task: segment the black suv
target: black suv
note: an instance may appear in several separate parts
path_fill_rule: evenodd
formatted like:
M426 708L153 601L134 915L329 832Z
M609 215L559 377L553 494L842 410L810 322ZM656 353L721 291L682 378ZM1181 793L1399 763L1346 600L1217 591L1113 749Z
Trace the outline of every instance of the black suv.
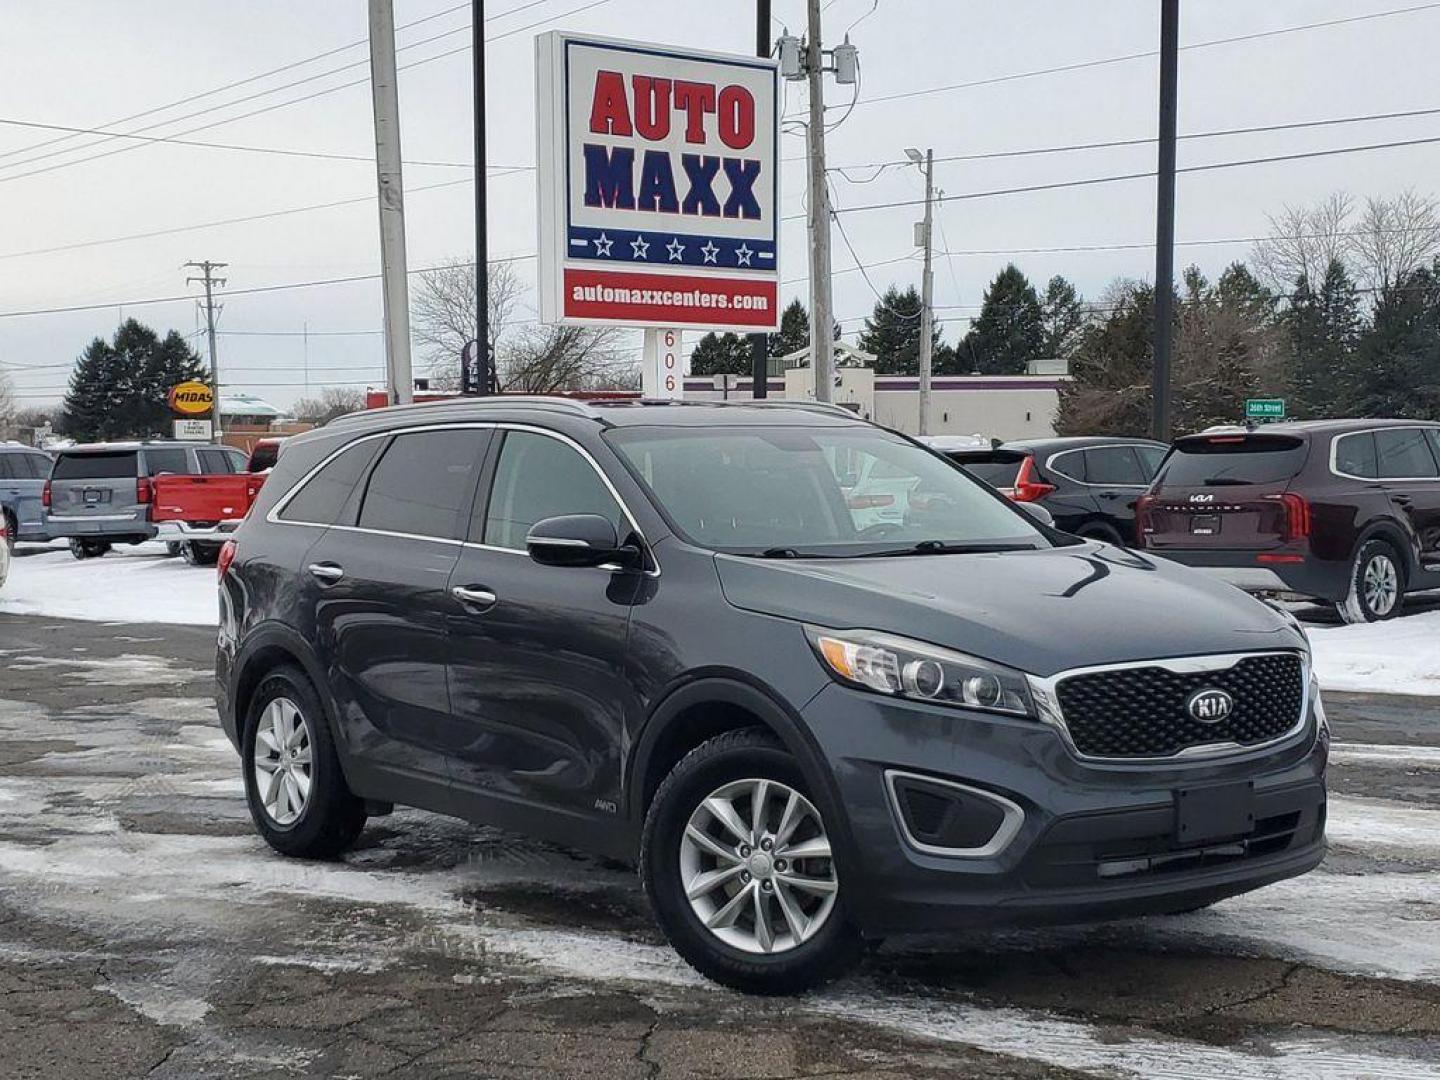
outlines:
M219 711L239 754L253 820L268 843L288 856L331 857L355 841L368 817L401 803L510 828L638 864L658 921L681 955L709 977L751 992L797 991L842 967L869 937L992 922L1089 919L1187 910L1312 869L1322 858L1328 735L1304 637L1292 619L1224 584L1167 561L1063 535L908 438L830 410L775 406L495 398L361 413L292 439L220 562ZM841 479L875 469L910 478L904 520L874 522L850 506Z
M1124 546L1138 545L1134 510L1169 448L1162 443L1143 439L1084 436L1012 441L990 448L945 451L947 457L1017 502L1038 504L1050 512L1058 529L1081 536Z

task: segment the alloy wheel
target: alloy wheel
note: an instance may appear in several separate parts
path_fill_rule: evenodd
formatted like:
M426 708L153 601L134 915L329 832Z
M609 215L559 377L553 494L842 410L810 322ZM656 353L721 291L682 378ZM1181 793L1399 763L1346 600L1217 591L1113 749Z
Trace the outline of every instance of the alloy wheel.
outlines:
M308 723L299 708L289 698L277 697L268 703L258 721L253 752L256 789L267 816L279 827L293 825L303 814L309 799L313 781L312 739Z
M820 813L801 793L779 781L757 778L730 782L712 792L692 813L680 842L681 881L691 908L703 926L723 942L746 953L771 954L787 952L805 944L824 926L834 910L839 888L829 840Z
M1366 604L1375 615L1382 617L1389 614L1398 599L1399 585L1398 572L1394 563L1388 555L1378 554L1370 559L1365 568L1363 576L1363 591Z

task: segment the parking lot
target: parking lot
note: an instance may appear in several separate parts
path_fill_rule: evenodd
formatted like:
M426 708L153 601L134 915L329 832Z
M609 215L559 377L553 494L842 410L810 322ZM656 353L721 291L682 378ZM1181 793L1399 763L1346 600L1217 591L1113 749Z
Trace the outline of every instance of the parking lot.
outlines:
M631 870L507 834L409 810L371 821L357 849L337 863L307 864L275 857L256 836L245 809L236 756L217 726L211 695L212 628L116 620L108 607L89 621L0 613L0 659L7 673L0 703L0 1062L16 1077L430 1076L745 1077L848 1076L1440 1077L1440 736L1433 698L1332 693L1328 704L1337 742L1331 773L1330 854L1319 872L1186 916L1073 928L888 942L847 979L795 1001L744 998L704 983L662 941ZM108 568L115 588L97 603L170 617L208 592L213 573L139 550L70 569ZM26 577L69 556L22 548L8 604L23 603ZM1364 650L1335 676L1360 679Z

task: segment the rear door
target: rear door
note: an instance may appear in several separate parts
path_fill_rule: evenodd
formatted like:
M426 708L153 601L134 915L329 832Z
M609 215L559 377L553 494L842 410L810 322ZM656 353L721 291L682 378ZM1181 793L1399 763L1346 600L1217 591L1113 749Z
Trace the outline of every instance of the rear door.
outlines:
M332 525L308 554L302 577L313 612L317 652L328 671L350 747L389 771L448 782L447 756L464 735L451 713L447 681L447 620L461 612L448 587L469 519L479 468L491 434L484 428L448 427L400 433L383 439L366 476L356 480L350 471L325 480L347 501ZM363 445L345 453L365 454ZM310 485L296 496L297 505Z
M1423 570L1440 573L1440 440L1435 429L1416 428L1381 428L1374 432L1377 474L1398 516L1409 522L1417 541L1419 562Z
M62 452L55 463L51 478L51 517L64 519L87 519L95 521L134 519L137 508L138 451L131 450Z
M1148 485L1151 474L1134 447L1123 444L1089 447L1082 451L1085 461L1084 481L1095 500L1097 513L1117 531L1126 544L1135 544L1138 539L1135 532L1135 503Z
M1263 432L1190 435L1177 441L1153 482L1144 543L1153 550L1203 549L1257 551L1284 546L1293 534L1290 508L1282 497L1305 464L1309 444L1300 436Z

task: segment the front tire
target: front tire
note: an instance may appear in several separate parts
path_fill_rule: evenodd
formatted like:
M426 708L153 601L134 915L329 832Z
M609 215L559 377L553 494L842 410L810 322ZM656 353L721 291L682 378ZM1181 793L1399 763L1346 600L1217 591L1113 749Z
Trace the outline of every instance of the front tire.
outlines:
M1381 621L1396 617L1401 611L1406 585L1404 562L1387 541L1375 539L1364 542L1357 552L1351 566L1348 594L1336 607L1344 623L1353 624Z
M839 975L859 958L862 941L848 919L826 824L808 793L798 765L773 736L758 728L723 733L690 752L661 784L647 813L642 841L641 875L656 918L671 944L690 965L714 981L746 993L792 995Z
M219 555L220 545L203 543L192 541L183 541L180 546L180 553L182 558L189 566L206 567L215 565Z
M287 856L316 859L331 858L346 850L360 834L366 819L364 804L347 787L319 698L304 671L289 665L274 669L258 686L247 713L242 744L242 764L247 800L256 828L271 847Z

